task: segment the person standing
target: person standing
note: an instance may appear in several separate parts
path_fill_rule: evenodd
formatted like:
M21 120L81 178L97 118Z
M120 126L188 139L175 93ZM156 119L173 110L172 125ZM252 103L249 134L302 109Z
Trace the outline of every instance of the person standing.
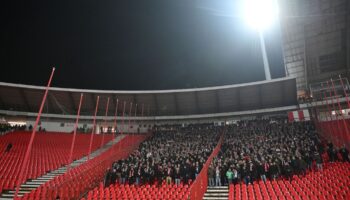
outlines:
M215 185L217 186L221 186L221 175L219 166L217 166L215 170Z
M136 167L137 170L135 174L135 185L140 185L141 181L141 167L140 165L137 169Z
M180 185L180 180L181 182L180 176L181 178L180 164L177 164L175 168L174 175L175 183L176 185Z
M226 173L226 176L228 181L228 185L232 184L233 177L233 173L231 169L230 167Z
M321 171L322 171L323 167L322 166L322 158L318 151L315 151L314 155L314 159L316 163L317 169Z
M112 173L110 169L108 168L106 172L106 174L104 180L104 186L107 187L111 184L111 179Z
M111 174L112 172L111 176L111 180L110 184L115 184L117 179L116 169L114 168L113 167Z
M127 167L125 166L123 166L121 172L121 177L120 182L121 184L125 184L126 182L126 178L128 173L127 172Z
M232 179L233 184L237 184L238 182L238 172L234 167L232 171L233 173L233 181Z
M208 171L209 185L210 186L215 186L215 180L214 182L215 178L215 170L213 166L214 165L210 165Z
M171 167L172 166L168 166L166 169L166 184L169 185L172 183L172 177L171 179L172 175L172 171L173 171Z
M133 166L132 165L129 171L128 179L128 183L130 184L133 184L135 180L135 170Z
M349 151L347 149L346 150L345 143L341 149L340 148L340 153L342 157L343 162L350 162L349 157Z
M242 177L244 178L244 182L246 185L250 184L250 178L249 169L245 166L247 165L244 165L242 170L243 174L242 172Z

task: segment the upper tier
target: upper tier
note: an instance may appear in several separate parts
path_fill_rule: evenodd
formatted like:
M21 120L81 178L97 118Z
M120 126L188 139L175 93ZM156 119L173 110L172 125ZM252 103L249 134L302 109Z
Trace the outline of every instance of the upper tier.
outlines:
M80 97L80 93L84 93L84 98L81 111L82 115L93 115L97 95L101 97L98 115L104 116L107 97L112 98L109 115L113 115L116 107L116 99L119 98L118 111L119 115L122 113L124 101L128 102L126 105L126 114L129 110L130 102L133 102L133 116L136 102L138 104L137 115L140 116L142 111L142 104L144 104L144 114L147 115L149 106L150 115L155 116L196 115L219 113L223 113L280 107L297 105L297 99L296 82L295 78L281 78L268 81L263 81L240 84L211 87L187 89L163 90L127 91L107 90L100 90L78 89L51 87L45 108L43 113L75 115ZM0 110L6 110L30 112L34 113L38 111L45 87L39 86L16 84L0 82Z

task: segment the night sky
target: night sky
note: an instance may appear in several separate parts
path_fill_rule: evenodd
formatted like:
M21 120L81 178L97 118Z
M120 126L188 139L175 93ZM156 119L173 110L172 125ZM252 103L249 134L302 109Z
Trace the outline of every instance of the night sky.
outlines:
M0 81L7 82L40 85L46 84L52 65L57 68L52 86L63 87L97 89L138 90L187 88L213 86L264 80L263 66L258 38L258 34L245 25L243 21L235 16L239 11L238 0L122 0L111 0L93 1L89 0L33 1L26 0L20 1L13 0L2 3L0 59L1 70ZM279 26L275 25L265 34L272 74L273 78L285 76L282 57L281 39Z

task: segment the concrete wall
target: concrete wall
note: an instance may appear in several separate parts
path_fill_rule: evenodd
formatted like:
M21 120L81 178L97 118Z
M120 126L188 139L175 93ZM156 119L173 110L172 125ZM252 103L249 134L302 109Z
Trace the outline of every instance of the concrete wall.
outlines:
M46 119L42 120L40 126L46 130L47 131L67 132L71 132L74 130L74 126L75 122L74 121L56 120L50 120ZM141 126L143 127L139 127L137 123L137 125L131 123L130 128L128 128L128 122L126 121L123 127L122 123L117 123L118 130L124 132L130 132L135 133L139 132L142 133L147 132L149 128L147 123L147 127ZM100 127L112 127L114 123L107 123L107 126L106 124L102 122L98 122L96 126L97 127L96 132L96 133L100 133ZM87 129L91 129L92 127L92 122L90 121L84 121L80 123L78 123L78 127L86 127ZM30 125L34 126L35 121L30 119L26 121L28 128Z
M297 86L299 90L308 88L308 84L319 82L342 74L348 76L349 66L349 31L349 8L350 0L297 0L279 0L281 12L281 21L283 44L284 61L286 66L287 76L297 77Z

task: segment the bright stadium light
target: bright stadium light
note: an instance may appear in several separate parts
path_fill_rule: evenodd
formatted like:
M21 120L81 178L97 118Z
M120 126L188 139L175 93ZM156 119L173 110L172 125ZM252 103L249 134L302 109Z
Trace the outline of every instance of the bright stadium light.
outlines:
M249 26L260 31L262 31L270 26L277 20L278 16L278 8L276 0L243 0L243 16Z
M271 76L268 59L265 45L265 41L263 35L263 31L270 27L274 23L278 20L278 6L276 0L243 0L243 17L249 26L255 29L259 33L260 43L262 53L264 68L265 76L266 80L271 80Z

